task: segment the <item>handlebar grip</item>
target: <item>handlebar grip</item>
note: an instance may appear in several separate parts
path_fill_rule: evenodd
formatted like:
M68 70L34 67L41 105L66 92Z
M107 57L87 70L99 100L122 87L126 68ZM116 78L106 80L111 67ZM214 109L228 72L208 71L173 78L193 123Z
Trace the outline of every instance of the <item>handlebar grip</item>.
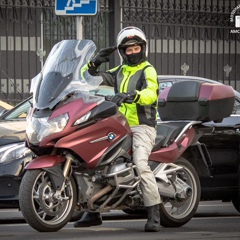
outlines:
M123 102L125 103L129 103L129 104L133 103L133 99L128 99Z
M132 98L124 100L124 103L128 103L129 104L133 103L134 98ZM107 101L111 101L114 96L110 95L106 95L108 96L105 96L105 100Z

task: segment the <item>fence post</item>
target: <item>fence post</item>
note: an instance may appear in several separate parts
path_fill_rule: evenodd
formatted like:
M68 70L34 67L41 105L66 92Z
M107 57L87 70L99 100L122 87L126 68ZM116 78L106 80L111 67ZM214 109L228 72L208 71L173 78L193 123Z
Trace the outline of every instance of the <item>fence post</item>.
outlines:
M109 45L112 46L116 46L116 39L117 35L120 30L120 21L121 17L120 6L120 0L109 0ZM119 65L119 57L117 51L115 51L115 53L111 56L109 66L111 68L115 67L118 63Z

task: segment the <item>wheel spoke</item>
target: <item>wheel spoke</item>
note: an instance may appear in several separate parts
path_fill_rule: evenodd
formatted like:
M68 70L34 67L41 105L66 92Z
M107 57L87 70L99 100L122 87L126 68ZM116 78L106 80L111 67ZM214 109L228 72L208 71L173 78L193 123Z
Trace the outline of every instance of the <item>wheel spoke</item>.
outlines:
M173 205L170 209L169 213L172 215L174 214L174 209Z
M43 210L37 212L39 216L43 216L45 214Z

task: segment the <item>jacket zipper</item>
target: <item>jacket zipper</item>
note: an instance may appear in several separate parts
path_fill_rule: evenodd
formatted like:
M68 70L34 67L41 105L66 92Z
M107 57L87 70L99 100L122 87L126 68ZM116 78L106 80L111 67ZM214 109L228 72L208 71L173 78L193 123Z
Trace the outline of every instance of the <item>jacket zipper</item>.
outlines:
M124 90L126 85L128 81L127 80L129 79L130 73L130 71L124 82L122 90L123 89Z

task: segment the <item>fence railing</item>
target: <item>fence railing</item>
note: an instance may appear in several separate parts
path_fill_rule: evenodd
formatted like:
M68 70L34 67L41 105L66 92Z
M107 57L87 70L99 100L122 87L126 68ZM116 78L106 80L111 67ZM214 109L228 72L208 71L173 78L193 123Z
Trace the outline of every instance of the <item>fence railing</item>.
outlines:
M136 0L122 0L120 6L122 13L122 26L135 25L139 27L146 33L150 52L149 57L150 62L155 66L159 74L193 75L208 78L230 84L236 89L240 90L240 73L239 69L240 59L240 34L233 31L236 30L234 22L230 22L231 13L238 5L240 1L220 1L214 0L210 1L182 0L146 0L142 1ZM240 10L234 14L240 14Z

